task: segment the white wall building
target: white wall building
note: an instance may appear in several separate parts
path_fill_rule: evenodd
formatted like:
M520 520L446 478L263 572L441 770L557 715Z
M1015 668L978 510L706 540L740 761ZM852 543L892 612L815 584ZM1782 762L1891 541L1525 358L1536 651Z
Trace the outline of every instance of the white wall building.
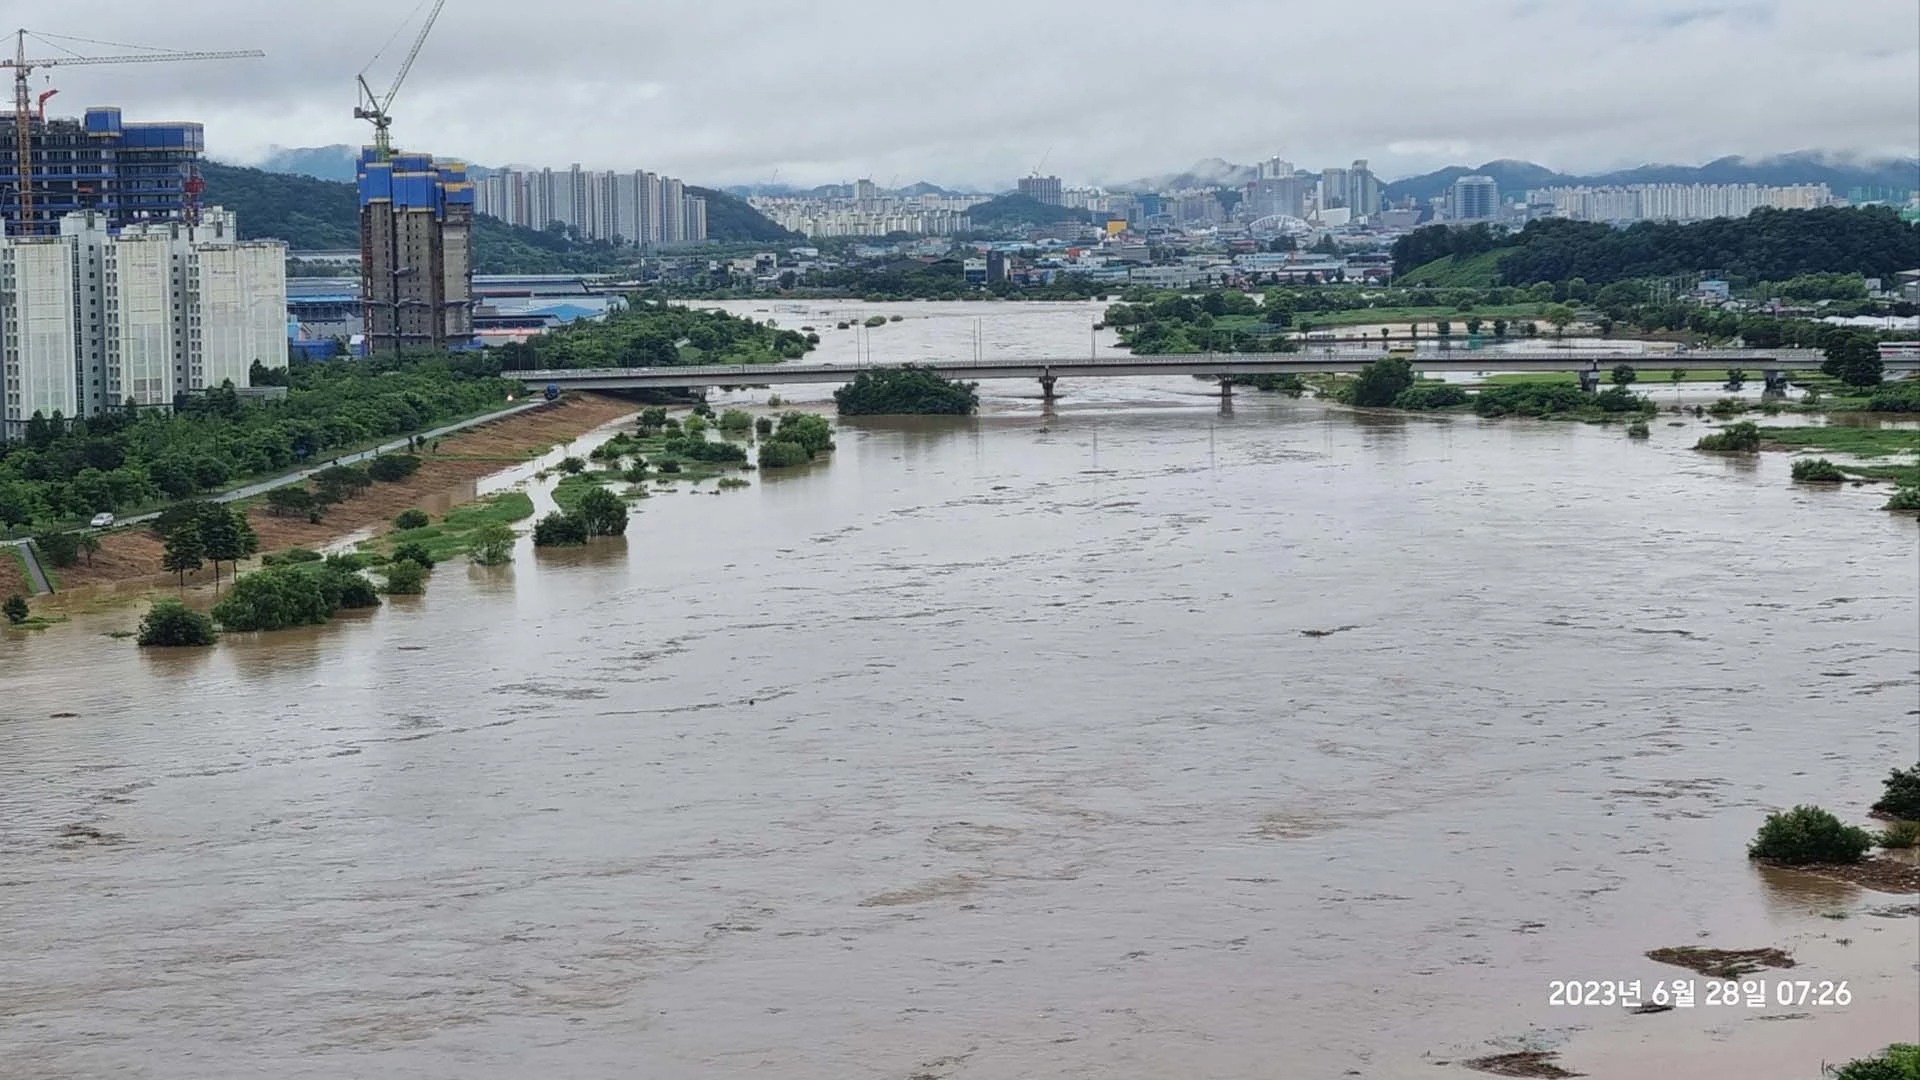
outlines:
M18 432L36 411L50 417L57 411L70 418L80 412L74 363L77 339L72 299L73 261L69 247L54 237L26 238L0 237L0 360L0 432Z
M72 213L62 220L58 238L0 237L0 340L4 340L4 378L0 380L0 435L17 436L34 413L91 416L130 400L143 407L171 407L177 394L216 387L226 380L245 388L254 361L273 369L287 366L285 245L279 242L238 241L234 214L211 207L196 227L177 222L137 225L115 232L98 212Z
M475 184L475 212L516 225L543 231L555 220L578 231L582 238L652 248L707 240L705 199L685 193L682 181L646 171L612 172L584 170L576 164L566 171L506 169L492 173Z

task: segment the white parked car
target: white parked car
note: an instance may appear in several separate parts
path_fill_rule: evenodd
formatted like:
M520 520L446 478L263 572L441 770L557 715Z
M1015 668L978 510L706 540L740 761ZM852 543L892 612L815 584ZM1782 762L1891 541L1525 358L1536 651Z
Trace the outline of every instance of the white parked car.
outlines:
M103 528L113 525L116 516L109 512L102 512L94 516L90 522L90 526L94 528Z

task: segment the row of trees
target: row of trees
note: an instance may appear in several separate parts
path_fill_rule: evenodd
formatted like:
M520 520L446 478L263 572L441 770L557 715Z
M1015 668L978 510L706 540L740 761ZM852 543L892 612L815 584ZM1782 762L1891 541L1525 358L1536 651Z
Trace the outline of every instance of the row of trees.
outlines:
M836 389L834 396L838 412L843 415L972 415L978 408L977 384L950 380L929 369L908 365L858 373L853 382Z
M148 410L135 415L118 410L95 418L38 417L21 442L0 444L0 528L83 518L102 511L119 512L160 501L186 499L246 478L290 469L327 452L405 433L492 407L519 390L518 384L486 376L483 363L434 356L300 364L289 373L290 389L286 399L239 406L210 394L213 407L172 414Z
M662 302L638 301L598 322L580 321L520 343L510 343L491 351L502 369L642 367L708 364L771 363L804 356L818 340L805 334L723 312L696 310Z
M1466 258L1497 250L1499 283L1514 286L1579 279L1598 285L1638 278L1696 273L1708 268L1746 281L1782 281L1815 274L1860 274L1882 278L1920 264L1920 225L1902 221L1894 207L1873 207L1797 210L1759 210L1743 218L1721 218L1691 223L1640 222L1620 230L1604 224L1553 218L1535 221L1513 234L1483 224L1465 228L1429 225L1397 240L1393 250L1396 277L1444 256Z

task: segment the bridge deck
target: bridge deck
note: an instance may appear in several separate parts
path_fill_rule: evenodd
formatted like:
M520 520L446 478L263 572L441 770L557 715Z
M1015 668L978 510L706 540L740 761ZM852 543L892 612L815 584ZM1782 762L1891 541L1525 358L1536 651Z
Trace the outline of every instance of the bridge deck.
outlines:
M950 378L968 380L1204 375L1211 376L1299 373L1353 373L1389 354L1359 350L1323 350L1292 353L1187 354L1158 356L1009 358L992 360L942 360L914 362ZM1645 372L1743 370L1756 381L1764 371L1817 369L1824 357L1812 350L1707 350L1670 354L1603 353L1544 349L1526 352L1467 352L1422 354L1410 358L1415 369L1424 372L1498 373L1503 372L1605 371L1621 363ZM771 365L717 365L674 367L542 370L503 373L533 386L549 384L580 389L609 389L663 387L732 387L756 385L850 382L860 373L899 365L873 363L787 364ZM1888 373L1920 371L1920 357L1886 359Z

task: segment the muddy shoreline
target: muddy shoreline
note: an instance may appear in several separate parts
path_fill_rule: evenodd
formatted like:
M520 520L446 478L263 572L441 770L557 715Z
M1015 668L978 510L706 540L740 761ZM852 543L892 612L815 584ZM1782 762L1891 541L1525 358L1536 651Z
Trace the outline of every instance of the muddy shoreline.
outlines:
M480 426L440 440L436 448L422 454L423 465L414 475L399 483L377 483L361 494L329 508L321 523L269 514L263 500L250 508L248 518L260 540L262 555L292 548L318 548L350 537L383 533L400 511L419 506L437 514L474 498L476 483L637 411L637 405L616 398L587 393L571 395L554 405ZM152 588L181 585L179 578L158 568L164 545L143 527L113 532L102 538L101 550L75 566L57 570L59 593L32 598L35 609L53 613L118 594L140 595ZM0 595L16 589L8 575L18 578L18 564L9 553L0 559ZM213 570L209 568L186 575L186 586L214 583ZM232 577L230 568L222 571L222 580ZM259 565L249 560L241 569Z

